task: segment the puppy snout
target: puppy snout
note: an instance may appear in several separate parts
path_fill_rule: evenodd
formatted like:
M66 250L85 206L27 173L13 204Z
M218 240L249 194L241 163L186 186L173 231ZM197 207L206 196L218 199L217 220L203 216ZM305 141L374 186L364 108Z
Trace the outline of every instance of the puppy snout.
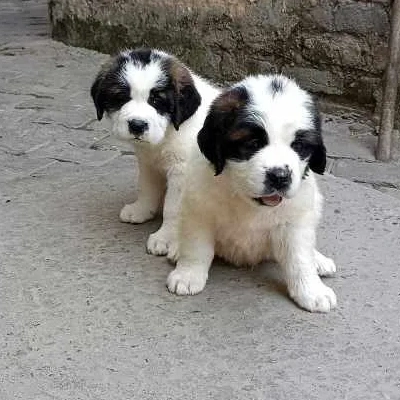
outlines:
M129 130L130 133L136 136L141 136L148 128L148 123L142 120L134 119L130 119L132 120L128 120L128 124Z
M284 168L278 167L273 168L268 170L266 174L266 182L267 186L277 190L283 190L287 189L290 185L292 181L292 173L286 165Z

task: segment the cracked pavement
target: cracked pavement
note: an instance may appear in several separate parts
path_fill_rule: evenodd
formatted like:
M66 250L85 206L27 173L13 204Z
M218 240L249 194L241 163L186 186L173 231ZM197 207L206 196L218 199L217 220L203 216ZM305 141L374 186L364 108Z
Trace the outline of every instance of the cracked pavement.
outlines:
M201 295L184 298L169 294L165 288L165 281L171 267L165 259L146 255L145 242L148 234L156 230L159 220L138 226L118 222L118 213L123 204L133 200L137 173L133 148L124 147L110 135L105 125L97 123L89 95L90 84L101 63L107 56L88 50L68 47L48 39L45 0L5 0L0 5L0 400L83 400L252 399L297 400L342 399L355 400L398 399L400 392L400 299L399 280L400 235L399 164L379 164L372 158L375 141L371 122L354 112L324 116L325 137L330 157L328 168L331 173L319 179L326 200L324 215L318 234L319 250L335 259L339 269L335 277L324 280L338 295L338 308L326 315L308 313L299 309L287 297L279 270L275 264L265 264L251 270L233 267L216 260L208 285Z

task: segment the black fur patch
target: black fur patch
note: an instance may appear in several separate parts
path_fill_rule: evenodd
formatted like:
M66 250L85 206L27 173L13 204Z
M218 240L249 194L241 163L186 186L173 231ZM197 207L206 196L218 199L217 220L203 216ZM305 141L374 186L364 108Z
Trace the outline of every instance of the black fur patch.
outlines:
M274 95L280 92L282 92L283 88L283 84L282 80L278 77L274 77L276 78L273 78L270 85L271 85L272 94Z
M164 85L152 89L149 96L148 100L148 104L155 108L157 112L161 115L166 115L166 114L170 115L173 113L174 105L174 98L173 89L170 85L164 86Z
M105 112L111 112L119 110L122 106L130 100L130 88L127 82L123 78L121 71L128 61L127 57L123 55L120 55L114 59L108 69L99 73L96 78L91 88L91 94L96 108L98 120L101 120Z
M162 61L162 69L168 79L164 85L170 105L170 115L171 121L177 131L179 130L179 126L193 115L197 110L201 103L201 96L197 90L190 71L189 69L173 57L169 57Z
M319 174L323 174L326 167L326 149L324 145L321 130L321 122L318 107L314 101L309 103L308 107L311 114L312 114L313 128L309 130L298 130L295 135L295 139L291 145L292 149L298 154L301 159L308 159L308 164L311 170Z
M173 123L176 130L178 130L180 125L185 121L191 117L197 110L201 103L201 97L194 85L193 82L183 86L178 92L175 92L175 106L174 111L171 118Z
M311 157L314 151L315 147L318 142L318 133L313 130L298 130L295 134L295 138L291 145L292 149L299 155L300 159L304 160Z
M237 86L224 92L216 99L212 105L203 127L198 136L198 144L200 149L205 156L214 166L216 175L221 173L225 165L227 159L237 160L237 161L250 159L258 150L268 144L268 136L264 129L255 123L249 120L246 106L249 101L249 95L245 86Z
M129 55L130 61L131 61L136 64L144 65L148 65L151 61L155 59L155 55L152 51L151 49L138 49L130 52L129 51Z
M268 136L264 129L255 123L245 122L241 122L239 117L238 124L230 129L224 137L223 154L226 159L230 159L238 161L243 161L248 160L260 149L268 144ZM238 132L244 133L241 138L233 140L234 136Z

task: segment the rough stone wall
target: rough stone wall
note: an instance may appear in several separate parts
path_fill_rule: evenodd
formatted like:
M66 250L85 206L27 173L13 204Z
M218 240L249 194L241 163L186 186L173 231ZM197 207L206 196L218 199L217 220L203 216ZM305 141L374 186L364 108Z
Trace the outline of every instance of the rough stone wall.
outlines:
M53 37L67 43L112 53L121 48L143 46L159 47L174 53L185 61L196 71L216 81L225 82L237 80L250 73L267 72L284 72L298 79L307 89L335 100L348 101L373 108L379 98L381 82L387 56L390 0L180 0L50 0L49 6Z

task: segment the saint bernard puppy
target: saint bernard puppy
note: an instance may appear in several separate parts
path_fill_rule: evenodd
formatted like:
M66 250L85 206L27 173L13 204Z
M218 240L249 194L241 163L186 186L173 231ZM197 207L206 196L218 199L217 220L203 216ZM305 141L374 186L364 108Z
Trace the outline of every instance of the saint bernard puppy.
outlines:
M198 136L199 149L190 158L183 195L179 232L179 253L176 269L169 274L167 285L169 291L181 295L191 295L201 292L205 287L210 266L215 255L235 264L244 265L254 265L268 259L274 259L282 268L290 297L301 307L312 312L328 312L336 306L336 294L320 280L319 275L332 275L336 269L334 262L316 250L316 227L321 214L322 197L318 189L314 173L323 174L326 163L326 151L322 139L319 113L313 99L292 80L280 75L261 75L249 77L222 92L213 103Z
M196 137L203 124L209 107L219 90L193 73L182 63L172 56L162 51L151 49L136 49L122 52L108 62L98 74L91 88L91 93L97 112L98 121L102 119L105 112L110 118L114 131L120 138L128 140L134 145L139 167L139 188L137 200L133 203L125 205L120 212L120 219L124 222L141 223L153 218L159 210L163 209L163 223L158 231L150 235L147 244L148 253L159 255L169 254L171 258L176 250L176 229L177 213L180 208L181 188L186 161L192 147L196 145Z

